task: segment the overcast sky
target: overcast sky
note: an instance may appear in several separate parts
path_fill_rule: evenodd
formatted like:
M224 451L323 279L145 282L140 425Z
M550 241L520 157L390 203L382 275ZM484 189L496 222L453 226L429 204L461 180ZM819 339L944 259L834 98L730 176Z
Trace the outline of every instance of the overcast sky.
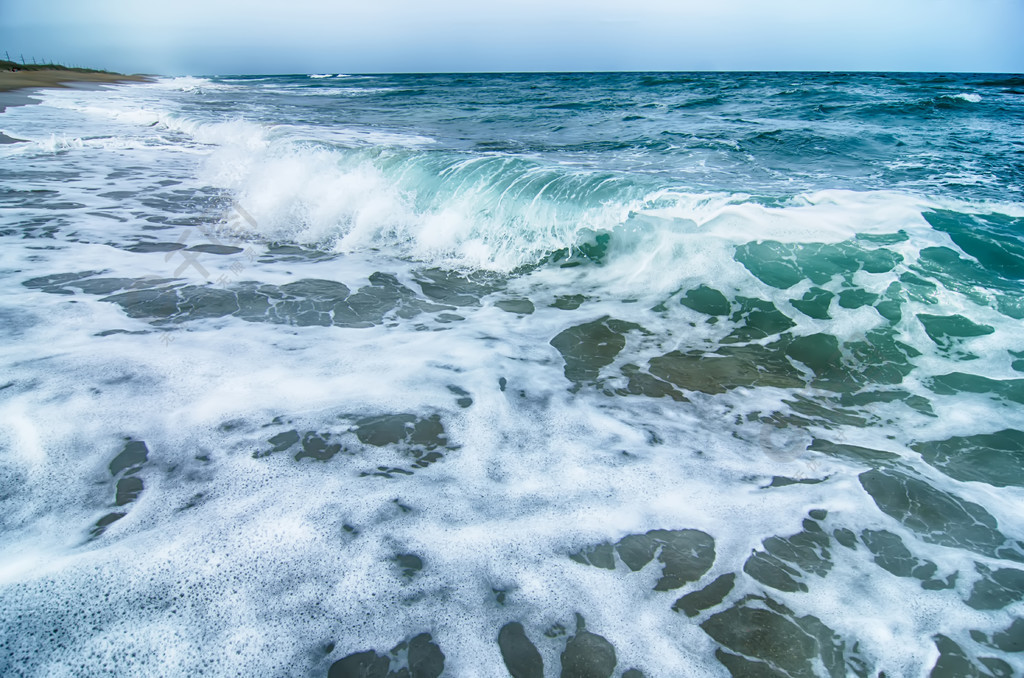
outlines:
M0 0L0 49L15 59L53 60L120 71L171 74L647 70L834 70L1024 72L1024 0L557 0L365 0L361 1L267 0L227 2L212 0L174 0L164 3L135 0Z

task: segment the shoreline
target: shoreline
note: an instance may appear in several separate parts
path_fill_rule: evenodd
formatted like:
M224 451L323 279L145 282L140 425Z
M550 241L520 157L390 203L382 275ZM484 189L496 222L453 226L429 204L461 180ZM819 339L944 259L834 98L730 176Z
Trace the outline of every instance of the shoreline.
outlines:
M52 69L54 70L16 71L0 71L0 114L10 107L35 104L40 102L31 96L34 90L45 89L95 88L108 84L119 84L135 82L149 82L153 80L152 76L86 72Z
M49 89L97 88L106 84L120 84L134 82L148 82L153 80L151 76L76 71L52 69L53 70L38 70L0 71L0 114L10 107L38 104L41 100L31 97L36 90ZM24 140L14 138L0 132L0 145L23 142Z
M53 88L67 88L83 83L115 84L125 82L143 82L150 81L150 77L139 75L132 75L52 69L53 70L36 70L0 71L0 92L9 92L24 89Z

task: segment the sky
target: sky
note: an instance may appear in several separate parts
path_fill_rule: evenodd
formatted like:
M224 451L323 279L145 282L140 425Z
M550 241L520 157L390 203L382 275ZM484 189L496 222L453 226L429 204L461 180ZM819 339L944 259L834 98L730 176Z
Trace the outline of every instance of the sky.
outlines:
M217 74L420 72L692 70L791 70L1023 72L1024 59L1024 0L360 0L219 0L175 0L166 4L133 0L0 0L0 55L135 73L208 75Z

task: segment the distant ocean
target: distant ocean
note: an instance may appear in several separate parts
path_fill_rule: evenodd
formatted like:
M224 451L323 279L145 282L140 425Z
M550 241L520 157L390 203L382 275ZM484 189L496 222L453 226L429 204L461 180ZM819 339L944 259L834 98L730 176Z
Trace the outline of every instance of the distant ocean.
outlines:
M773 73L683 73L363 76L332 73L296 76L171 78L101 90L48 90L0 115L0 133L28 142L0 145L0 674L7 676L470 676L646 678L690 676L1021 676L1024 659L1024 77L1006 75Z

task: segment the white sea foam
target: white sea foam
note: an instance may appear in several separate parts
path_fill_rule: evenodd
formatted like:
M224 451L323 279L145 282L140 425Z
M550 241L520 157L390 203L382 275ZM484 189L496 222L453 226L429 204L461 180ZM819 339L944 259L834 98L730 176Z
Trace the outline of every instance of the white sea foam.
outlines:
M799 197L790 208L769 208L746 202L743 195L704 195L660 190L647 195L631 187L605 195L606 185L591 180L586 173L555 169L544 178L548 170L497 156L472 160L472 167L457 158L389 154L375 157L285 143L252 144L259 131L249 130L245 136L217 138L221 146L211 157L206 174L208 181L232 191L254 216L261 235L337 247L342 251L385 245L402 248L411 256L456 265L508 270L537 259L550 251L574 245L581 234L639 227L661 229L669 236L692 227L705 234L743 243L752 238L799 242L838 242L861 232L892 233L906 228L929 229L920 214L927 201L907 196L834 191ZM337 129L324 138L345 142L421 144L429 140ZM544 195L561 182L584 183L575 203ZM427 175L442 162L439 178ZM204 127L199 138L210 140L213 136Z
M428 630L443 649L450 675L492 675L501 671L496 631L508 621L522 621L550 671L558 667L565 640L542 635L556 623L573 631L576 611L617 649L617 674L634 665L650 677L721 674L714 643L698 622L670 610L674 600L729 572L739 575L729 602L766 593L801 616L814 614L846 638L857 638L874 671L914 676L935 662L933 634L1003 630L1022 608L978 612L963 605L980 573L976 565L1018 567L997 559L930 543L879 510L856 479L867 466L805 449L811 436L888 451L937 487L984 506L1010 535L1018 532L1024 492L951 480L923 463L910 443L1024 425L1022 409L980 393L938 398L923 382L963 367L996 380L1015 377L1006 351L1022 349L1017 322L957 291L937 289L936 302L906 301L896 337L921 350L915 374L899 387L931 400L938 416L929 416L894 401L861 408L886 426L809 425L791 456L770 454L758 416L791 410L794 396L837 396L814 389L740 388L719 395L688 393L689 401L605 394L590 385L572 393L552 338L568 327L611 316L643 327L624 334L625 348L601 373L610 389L620 368L674 351L711 350L741 324L724 315L717 322L678 303L680 292L707 283L729 296L770 301L799 323L792 335L826 332L851 341L884 324L874 309L831 306L832 320L806 319L790 304L812 285L782 290L762 282L735 259L736 247L747 242L841 243L859 236L905 233L907 240L885 245L904 259L890 272L843 271L819 286L838 295L849 286L880 294L918 263L923 247L958 247L920 217L921 210L958 204L894 192L823 191L768 207L743 194L669 190L498 154L472 158L380 136L372 145L346 131L319 140L311 129L189 117L156 94L137 112L118 94L60 92L34 111L10 110L4 129L35 139L32 153L20 152L6 181L19 202L4 212L5 225L28 231L36 219L61 226L54 238L3 237L0 284L0 478L4 508L0 533L0 620L24 668L36 675L111 674L325 675L331 662L351 652L389 649L412 634ZM220 317L155 324L94 293L52 294L21 283L36 276L91 270L130 280L172 277L184 254L128 252L126 242L198 242L199 205L181 204L220 190L238 201L257 223L236 218L259 257L201 255L211 277L186 268L177 284L227 290L216 276L277 286L308 278L331 279L359 290L374 272L390 273L418 295L424 268L440 264L507 270L557 249L611 235L603 265L547 266L509 278L507 286L453 312L465 320L441 323L434 312L367 328L303 327ZM914 555L939 563L938 577L961 573L953 591L932 591L880 569L867 549L832 546L828 576L806 575L810 593L768 590L742 572L747 558L767 538L797 533L811 508L828 508L827 528L887 530L900 536ZM660 563L632 572L620 561L614 571L573 563L567 553L648 529L702 529L715 537L716 561L704 578L674 592L653 591ZM361 445L350 431L360 417L393 412L440 415L452 444L441 461L403 478L359 477L383 464L409 466L410 458L392 448ZM915 316L941 309L996 328L990 335L965 339L957 349L979 355L967 362L933 344ZM146 485L136 502L116 508L109 464L129 438L146 441L150 456L137 475ZM336 434L347 447L327 462L294 458L295 449L264 456L271 436L290 429ZM330 244L344 256L324 261L262 258L275 239ZM96 540L86 542L89 526L115 509L127 513ZM423 571L406 578L391 559L401 552L421 556ZM497 300L526 297L537 307L529 316L501 311ZM764 490L774 475L825 481ZM972 205L971 211L1021 215L1021 206ZM586 297L573 311L550 306L567 294ZM470 394L472 407L456 405L452 384ZM58 196L23 198L43 186ZM46 208L56 199L83 207Z
M285 88L276 83L263 85L266 94L281 94L293 96L335 97L342 96L361 96L377 94L384 92L393 91L393 88L351 87L327 87L323 86L313 87L307 87L300 90Z
M393 88L348 87L318 87L316 88L308 88L301 91L302 96L336 96L340 95L349 96L359 96L377 94L384 92L393 91Z
M236 86L230 83L222 82L216 82L207 78L191 76L181 76L169 78L158 78L149 83L145 83L141 86L159 90L170 90L200 94L206 91L228 90Z

